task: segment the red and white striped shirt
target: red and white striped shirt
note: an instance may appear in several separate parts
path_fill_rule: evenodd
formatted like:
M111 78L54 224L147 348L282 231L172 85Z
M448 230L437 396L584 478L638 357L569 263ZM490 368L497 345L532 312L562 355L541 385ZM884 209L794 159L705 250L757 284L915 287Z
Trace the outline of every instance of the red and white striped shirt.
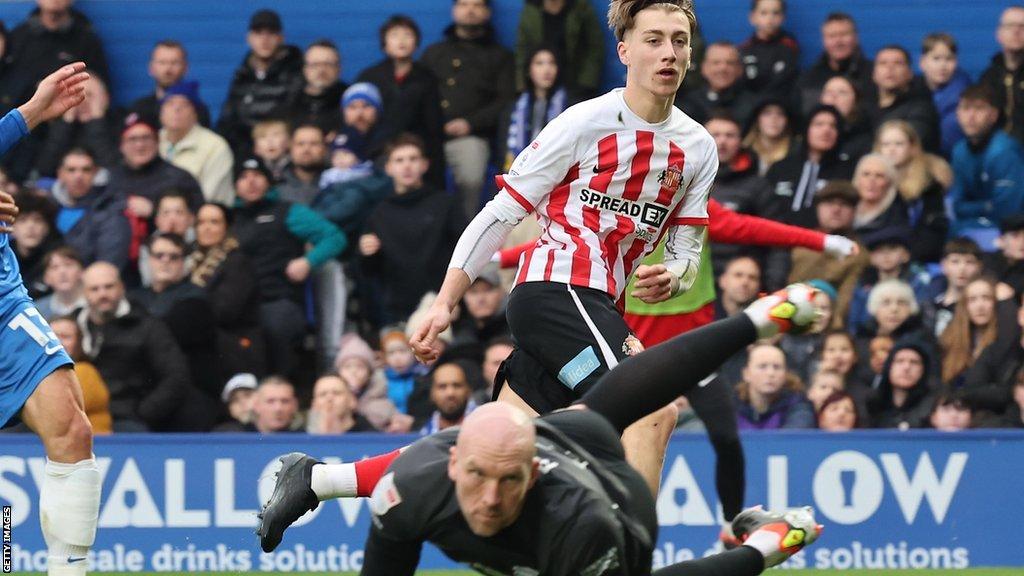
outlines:
M654 249L669 226L707 225L707 201L718 166L716 144L705 128L674 107L668 119L658 124L647 123L630 110L623 99L623 89L618 89L570 108L546 126L534 142L517 157L508 174L497 177L500 192L492 203L507 195L526 213L535 212L543 231L535 246L522 255L515 284L533 281L558 282L604 290L617 299L642 258Z

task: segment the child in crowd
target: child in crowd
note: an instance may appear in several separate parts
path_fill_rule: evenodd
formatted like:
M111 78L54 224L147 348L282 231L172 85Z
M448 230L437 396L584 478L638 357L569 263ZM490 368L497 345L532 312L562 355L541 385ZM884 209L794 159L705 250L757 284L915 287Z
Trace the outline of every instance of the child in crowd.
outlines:
M944 246L941 264L941 275L932 279L929 288L929 299L921 301L931 303L934 307L934 336L941 335L952 318L955 306L960 299L966 286L982 273L982 252L979 246L974 240L962 237L950 240Z
M355 130L346 129L335 137L331 145L330 167L321 174L319 186L322 190L336 183L341 183L373 175L373 162L365 158L365 138Z
M784 97L788 95L799 72L799 47L796 39L782 28L786 15L786 0L756 0L752 2L749 20L755 31L740 47L747 88L761 96Z
M838 295L836 289L828 282L818 279L807 282L818 290L814 300L820 313L809 331L804 334L785 334L779 341L780 348L785 352L790 369L804 381L808 381L814 370L816 359L820 354L823 343L825 333L832 320L833 308Z
M925 37L922 44L922 54L920 60L920 67L926 84L931 91L933 101L940 118L941 150L948 157L952 152L953 146L964 137L956 116L956 110L962 91L971 85L971 77L958 66L958 48L956 40L948 33L932 33Z
M382 330L381 337L381 349L383 353L386 367L385 372L387 383L387 395L398 411L404 414L408 414L408 399L414 388L416 379L428 373L428 368L416 360L403 328L398 325Z
M283 120L270 119L257 122L253 127L252 134L254 145L254 154L261 159L271 172L275 182L279 182L289 161L288 153L290 145L289 125Z
M956 395L944 392L936 401L929 418L930 425L936 430L948 432L954 432L972 428L972 411L970 405Z
M807 397L814 407L816 413L820 412L826 399L833 394L837 392L842 392L846 389L843 377L840 373L834 370L823 369L816 372L811 378L809 387L807 391Z

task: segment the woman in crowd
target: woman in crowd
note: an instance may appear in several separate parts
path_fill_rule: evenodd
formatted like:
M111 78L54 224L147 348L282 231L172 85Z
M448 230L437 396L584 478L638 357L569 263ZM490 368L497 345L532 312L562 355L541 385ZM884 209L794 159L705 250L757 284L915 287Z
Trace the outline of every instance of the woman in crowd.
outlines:
M997 302L997 287L995 282L989 278L982 277L969 283L964 290L964 297L957 302L952 319L939 338L942 352L942 381L945 385L957 388L964 384L967 372L987 349L991 348L990 355L1009 362L1019 342L1019 331L1015 317L1017 312L1015 302L1011 299Z
M264 344L259 322L259 307L260 301L255 270L239 248L237 240L228 234L231 222L231 213L225 206L208 202L202 206L197 214L196 231L196 248L189 256L190 279L192 283L206 290L217 326L217 340L223 379L237 373L248 372L259 378L265 374L265 361Z
M858 349L867 352L870 340L877 336L889 336L895 341L905 337L914 337L922 339L930 348L933 344L925 339L928 331L923 324L920 316L921 308L910 285L901 280L891 279L877 283L869 294L867 307L870 318L858 332ZM929 354L934 350L929 349Z
M765 99L752 113L753 122L751 122L743 142L744 147L755 152L758 160L758 176L764 176L772 165L780 161L790 153L793 142L793 120L783 102L775 99Z
M535 49L527 58L528 67L525 79L525 88L512 105L510 114L506 115L508 125L507 130L499 130L499 134L505 134L505 154L498 157L503 159L505 172L509 169L513 160L533 141L545 126L568 106L568 97L566 89L561 86L559 69L554 51L551 47L542 46Z
M934 401L930 391L929 366L932 362L928 348L912 338L896 343L884 368L882 377L877 390L868 403L868 408L872 426L876 428L896 428L901 430L926 427Z
M886 157L896 169L896 185L899 195L907 206L909 222L914 232L911 242L911 260L919 262L936 262L941 256L941 250L949 228L949 221L945 211L944 196L953 179L952 169L944 159L924 151L918 134L910 124L901 120L889 120L879 127L873 151Z
M50 320L49 325L69 355L75 361L74 370L75 374L81 386L84 402L84 409L91 424L94 434L110 434L112 430L112 417L109 411L109 391L100 373L84 354L81 346L82 334L73 317L62 316Z
M844 432L857 428L859 423L858 413L853 397L844 391L836 391L829 395L822 403L817 413L817 420L819 429L829 432Z
M749 350L747 364L743 371L743 379L737 386L737 416L739 429L814 428L814 409L802 393L802 384L798 378L788 373L784 353L778 347L768 344L758 344Z
M989 346L982 350L976 360L962 375L963 387L959 391L963 398L976 410L975 423L980 427L988 427L999 426L1006 415L1014 406L1015 382L1024 381L1024 336L1021 329L1024 324L1024 307L1018 307L1012 335L1010 322L1006 315L1005 307L1017 304L1012 300L1001 300L996 304L998 321L997 345Z
M824 86L819 100L820 104L832 106L836 108L842 116L845 128L841 135L842 142L841 151L847 155L851 162L855 162L862 156L870 151L873 135L873 128L862 101L862 95L856 86L845 76L837 75L828 80Z
M353 432L371 432L376 430L371 423L357 411L358 402L355 395L342 378L336 375L330 374L321 377L314 383L312 402L306 419L306 432L316 435L337 435Z
M885 229L890 229L907 225L908 221L906 207L897 191L895 169L885 157L879 154L867 154L858 161L854 174L853 184L857 190L859 198L854 219L854 232L861 236Z
M841 134L843 129L843 120L837 109L831 106L821 105L812 110L808 118L803 142L786 158L773 165L765 175L774 189L774 205L767 217L803 227L816 228L817 220L813 202L816 192L829 180L849 180L852 175L852 168L846 156L840 153Z

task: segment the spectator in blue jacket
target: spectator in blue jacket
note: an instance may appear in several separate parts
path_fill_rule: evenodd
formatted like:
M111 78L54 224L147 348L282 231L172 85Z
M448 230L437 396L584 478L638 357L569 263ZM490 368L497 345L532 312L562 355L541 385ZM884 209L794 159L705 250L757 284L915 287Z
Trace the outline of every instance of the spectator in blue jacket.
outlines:
M966 136L954 149L952 161L954 181L947 195L954 215L953 230L954 236L968 229L997 229L1003 217L1017 213L1024 209L1024 149L1019 142L997 127L1000 117L997 97L987 85L978 85L967 88L961 96L957 111L957 118Z
M927 35L923 40L921 57L919 62L925 83L931 91L933 102L939 115L940 123L940 145L943 155L949 157L952 153L954 145L962 139L964 135L957 120L956 110L961 94L971 83L971 77L958 66L958 46L956 40L949 34L940 32Z
M51 191L51 195L60 205L56 220L57 229L64 237L65 243L73 247L81 257L86 266L98 261L107 261L123 271L128 263L131 240L131 230L126 214L126 198L116 196L104 186L96 185L98 167L92 153L82 148L72 148L62 156L57 173L57 180Z
M255 266L262 302L260 308L261 323L266 329L269 373L288 374L294 366L293 349L305 332L305 287L312 271L340 254L348 243L344 233L324 218L306 206L278 200L277 193L271 186L271 172L258 158L249 158L238 165L234 176L238 201L232 230L243 252ZM306 251L306 243L313 245Z

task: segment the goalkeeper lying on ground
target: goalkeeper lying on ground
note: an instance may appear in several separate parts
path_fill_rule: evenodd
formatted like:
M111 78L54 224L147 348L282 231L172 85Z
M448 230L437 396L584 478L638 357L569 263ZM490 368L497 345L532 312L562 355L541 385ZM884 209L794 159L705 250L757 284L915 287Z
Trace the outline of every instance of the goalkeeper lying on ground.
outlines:
M327 498L371 495L372 526L366 546L363 576L399 576L415 574L423 542L429 541L453 559L486 574L565 576L649 575L658 528L654 500L645 480L626 462L619 437L627 426L684 394L736 352L760 338L811 326L815 317L813 288L795 285L754 302L744 313L689 332L628 359L604 376L575 406L531 420L514 406L498 402L485 405L468 416L463 425L424 438L405 449L352 464L324 465L301 453L285 456L272 497L261 513L258 531L264 551L275 549L288 525ZM735 534L745 545L713 556L660 568L655 576L753 576L781 562L815 540L821 532L809 508L773 513L756 508L744 511L732 522Z

